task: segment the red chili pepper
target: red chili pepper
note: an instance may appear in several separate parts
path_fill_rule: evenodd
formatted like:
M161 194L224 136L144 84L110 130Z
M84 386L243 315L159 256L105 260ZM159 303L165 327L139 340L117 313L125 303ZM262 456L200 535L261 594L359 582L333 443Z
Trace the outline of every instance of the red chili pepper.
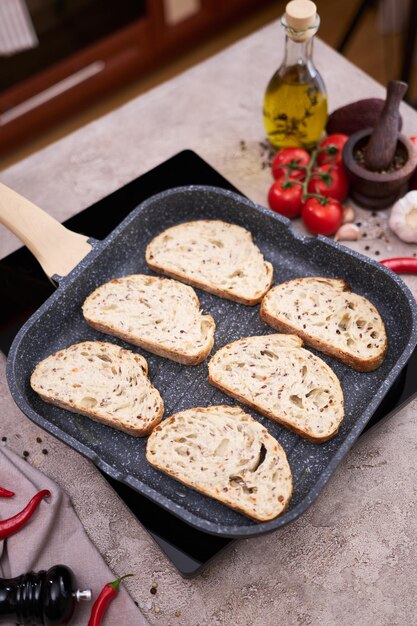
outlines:
M126 577L133 576L133 574L127 574L105 585L100 593L93 606L88 624L88 626L99 626L106 611L110 603L118 593L120 584Z
M417 258L411 257L402 257L398 258L386 259L379 262L389 268L396 273L401 274L417 274Z
M30 519L41 501L45 497L49 497L51 494L49 490L42 490L37 493L29 502L24 509L12 517L5 520L0 520L0 541L18 532Z
M16 494L15 493L7 489L0 487L0 497L7 498L12 497Z

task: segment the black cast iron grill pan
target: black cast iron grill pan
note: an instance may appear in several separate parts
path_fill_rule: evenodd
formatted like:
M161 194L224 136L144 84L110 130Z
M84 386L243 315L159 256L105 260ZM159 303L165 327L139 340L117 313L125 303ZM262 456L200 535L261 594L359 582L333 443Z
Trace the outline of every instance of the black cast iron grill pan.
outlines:
M250 537L277 529L301 515L315 499L341 460L357 438L407 361L417 342L417 312L413 296L401 279L378 263L325 238L305 237L292 229L288 220L233 193L213 187L191 186L168 190L150 198L137 207L103 242L92 242L93 249L64 277L54 277L60 285L56 291L20 330L10 350L7 371L10 389L16 403L31 420L90 459L112 477L127 484L194 527L212 534L228 537ZM326 276L346 279L354 291L369 298L379 310L386 325L389 347L386 359L379 369L370 373L359 373L329 357L320 355L338 375L344 392L346 415L338 434L332 440L320 445L310 443L287 431L277 424L250 411L285 448L294 477L294 494L287 512L273 521L258 524L212 499L193 491L151 467L145 460L146 439L139 439L43 402L30 388L29 379L36 364L48 355L73 343L89 339L106 340L137 352L141 351L118 339L101 334L88 326L82 317L81 306L87 295L99 285L114 278L132 273L152 273L145 264L144 251L149 241L164 229L175 224L195 219L220 219L238 224L250 230L266 259L273 263L276 283L302 276ZM207 383L207 361L197 367L187 367L144 352L149 365L150 378L163 397L167 416L187 408L236 402ZM217 325L213 352L220 347L244 336L268 334L274 331L260 321L258 307L246 307L197 290L203 310L213 316Z

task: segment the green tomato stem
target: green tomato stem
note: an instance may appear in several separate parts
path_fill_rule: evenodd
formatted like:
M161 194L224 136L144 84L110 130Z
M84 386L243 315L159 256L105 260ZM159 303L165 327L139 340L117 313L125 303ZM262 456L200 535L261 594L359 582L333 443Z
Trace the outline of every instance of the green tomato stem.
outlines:
M317 198L321 204L325 206L328 202L328 198L319 193L308 193L308 185L311 179L313 171L317 164L317 156L321 153L325 152L329 155L328 147L318 148L312 151L310 160L307 166L291 162L280 166L284 168L285 172L285 182L281 185L285 188L293 186L295 184L299 184L302 188L302 203L304 204L308 198ZM306 174L304 181L300 181L295 179L291 179L290 175L293 170L304 170ZM331 161L331 166L328 171L321 177L328 177L332 182L331 172L336 164Z

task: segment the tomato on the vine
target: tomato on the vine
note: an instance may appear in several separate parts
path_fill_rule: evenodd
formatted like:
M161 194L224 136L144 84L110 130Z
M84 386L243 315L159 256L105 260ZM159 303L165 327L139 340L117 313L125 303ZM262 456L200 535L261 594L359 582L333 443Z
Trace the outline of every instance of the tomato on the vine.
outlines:
M276 212L286 217L291 218L299 216L301 212L303 191L301 184L292 180L288 181L284 178L281 178L273 183L268 194L268 202L271 209Z
M308 198L302 208L301 217L306 227L314 234L331 235L335 233L342 224L343 216L343 208L339 201L329 198L325 198L321 201L316 198Z
M308 152L301 148L288 147L282 149L277 153L272 162L272 171L273 177L277 180L283 177L288 177L292 179L303 180L305 179L305 168L308 164L310 160L310 156ZM297 166L301 166L301 169L297 169Z
M317 163L320 165L327 163L339 164L343 162L342 154L343 148L350 136L343 134L331 134L319 143L319 152L317 156Z
M308 184L308 193L313 193L331 197L342 202L347 197L349 188L348 179L343 166L335 166L329 163L323 165L314 171Z

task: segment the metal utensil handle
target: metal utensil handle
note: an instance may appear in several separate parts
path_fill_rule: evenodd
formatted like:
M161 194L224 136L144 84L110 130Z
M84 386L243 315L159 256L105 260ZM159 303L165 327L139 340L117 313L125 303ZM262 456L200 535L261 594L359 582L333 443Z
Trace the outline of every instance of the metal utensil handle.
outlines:
M69 230L47 213L25 198L0 182L0 223L14 233L29 249L36 258L49 278L55 275L65 276L91 251L92 247L88 242L88 238Z

